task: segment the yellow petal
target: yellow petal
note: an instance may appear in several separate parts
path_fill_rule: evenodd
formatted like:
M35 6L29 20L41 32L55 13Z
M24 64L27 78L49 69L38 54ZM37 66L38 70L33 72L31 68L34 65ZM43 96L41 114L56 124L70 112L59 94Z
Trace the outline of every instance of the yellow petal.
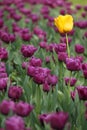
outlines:
M71 15L65 14L67 15L62 16L64 15L59 15L58 17L54 19L54 23L55 25L58 29L60 33L64 33L69 32L73 29L73 17Z

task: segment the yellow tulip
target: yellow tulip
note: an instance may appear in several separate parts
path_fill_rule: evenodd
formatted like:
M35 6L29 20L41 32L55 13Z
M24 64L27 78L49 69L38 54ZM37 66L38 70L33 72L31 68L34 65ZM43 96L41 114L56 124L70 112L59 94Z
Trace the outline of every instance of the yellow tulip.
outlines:
M56 27L57 27L59 32L62 33L66 33L70 32L73 28L73 17L71 15L65 14L67 15L60 15L56 18L54 19L54 23Z

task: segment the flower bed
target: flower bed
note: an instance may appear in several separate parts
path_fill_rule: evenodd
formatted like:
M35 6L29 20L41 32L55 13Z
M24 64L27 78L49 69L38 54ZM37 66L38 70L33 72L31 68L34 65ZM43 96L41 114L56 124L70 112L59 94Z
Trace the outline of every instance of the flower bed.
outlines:
M79 4L73 7L72 3L67 0L55 0L55 2L52 0L48 1L48 0L2 0L0 3L0 130L87 130L87 67L87 5L82 6Z

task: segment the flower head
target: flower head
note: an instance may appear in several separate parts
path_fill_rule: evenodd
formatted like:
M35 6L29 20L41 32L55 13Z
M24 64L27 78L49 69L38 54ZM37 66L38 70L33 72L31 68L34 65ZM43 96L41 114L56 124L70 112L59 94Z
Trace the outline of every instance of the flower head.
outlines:
M73 28L73 17L71 15L65 14L67 15L60 15L56 18L54 19L54 23L56 27L57 27L59 32L61 33L65 33L70 32Z
M6 130L12 130L10 129L15 130L20 130L18 129L23 130L24 130L25 126L23 118L22 118L19 116L14 116L7 118L5 122L5 124Z

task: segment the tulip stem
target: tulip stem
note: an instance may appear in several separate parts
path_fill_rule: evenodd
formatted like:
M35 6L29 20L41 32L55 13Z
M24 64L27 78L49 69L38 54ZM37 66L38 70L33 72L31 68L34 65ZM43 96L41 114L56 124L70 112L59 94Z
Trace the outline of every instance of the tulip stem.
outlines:
M59 81L58 86L59 86L59 90L63 91L63 70L64 72L63 67L63 63L59 61L59 66L58 70L59 74L58 73L59 77Z
M37 103L36 109L36 113L39 114L41 105L40 106L41 100L40 101L41 97L41 94L40 85L37 85L36 90L36 105Z
M66 38L67 50L68 56L70 59L70 51L69 47L68 36L66 32Z

